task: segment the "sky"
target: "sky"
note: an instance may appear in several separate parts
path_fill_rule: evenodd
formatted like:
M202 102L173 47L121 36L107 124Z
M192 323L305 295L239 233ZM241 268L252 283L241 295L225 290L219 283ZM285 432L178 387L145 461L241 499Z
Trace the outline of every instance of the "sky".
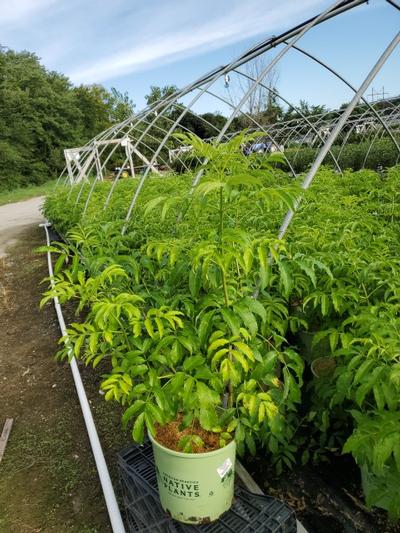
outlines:
M75 84L99 83L128 93L139 110L145 105L145 97L151 85L175 85L182 87L219 65L225 64L259 41L278 34L327 8L332 3L323 0L145 0L18 0L0 0L0 44L16 50L28 50L36 53L47 68L64 73ZM355 84L360 84L374 63L400 27L400 14L383 0L371 0L368 5L361 6L313 29L300 41L301 46L326 61ZM311 103L335 107L350 99L351 93L329 74L296 51L291 51L276 67L277 88L285 98L294 103L304 99ZM399 46L372 85L376 91L384 89L389 96L400 94L400 51ZM229 108L220 100L206 96L198 104L197 111L202 112L219 110L226 114ZM216 90L225 98L223 84Z

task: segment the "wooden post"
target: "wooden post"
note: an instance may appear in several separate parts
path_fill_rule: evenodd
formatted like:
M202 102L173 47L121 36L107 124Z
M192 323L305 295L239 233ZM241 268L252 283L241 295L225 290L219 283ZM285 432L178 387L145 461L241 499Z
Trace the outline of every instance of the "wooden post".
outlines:
M127 139L127 143L125 147L126 155L129 160L130 167L131 171L131 177L135 177L135 173L133 161L132 156L132 146L130 140Z
M13 419L9 418L7 418L4 425L2 433L0 439L0 463L1 463L5 450L6 446L11 430L13 423Z

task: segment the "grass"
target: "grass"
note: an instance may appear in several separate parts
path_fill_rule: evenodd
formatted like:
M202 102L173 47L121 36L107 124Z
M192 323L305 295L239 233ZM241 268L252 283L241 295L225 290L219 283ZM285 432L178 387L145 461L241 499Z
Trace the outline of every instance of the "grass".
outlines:
M44 195L51 191L54 187L56 182L54 179L43 184L37 185L33 185L28 187L22 188L17 188L13 190L0 192L0 206L6 204L13 203L29 199L35 197Z
M52 421L51 427L43 427L40 432L26 427L23 432L18 432L14 438L13 444L8 451L14 460L5 462L2 466L2 474L5 478L8 476L13 477L22 470L26 472L33 467L39 466L41 471L45 472L49 475L55 490L65 498L78 482L81 468L76 459L77 455L72 453L74 449L74 439L65 420L61 418L58 422Z

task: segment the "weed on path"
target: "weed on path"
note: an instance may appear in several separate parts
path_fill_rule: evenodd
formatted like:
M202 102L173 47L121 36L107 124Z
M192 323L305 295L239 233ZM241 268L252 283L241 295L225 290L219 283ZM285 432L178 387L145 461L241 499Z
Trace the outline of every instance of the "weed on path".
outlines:
M53 307L49 305L42 311L38 311L42 287L38 284L47 274L45 257L34 253L31 249L44 243L42 230L32 226L21 233L18 244L9 250L9 256L0 263L0 370L0 426L7 417L14 418L14 424L0 469L0 533L60 532L103 533L111 531L96 470L68 364L61 365L54 360L59 334L58 325ZM98 394L98 385L92 374L84 368L84 379L100 435L115 480L115 453L127 442L119 427L119 413L112 410Z

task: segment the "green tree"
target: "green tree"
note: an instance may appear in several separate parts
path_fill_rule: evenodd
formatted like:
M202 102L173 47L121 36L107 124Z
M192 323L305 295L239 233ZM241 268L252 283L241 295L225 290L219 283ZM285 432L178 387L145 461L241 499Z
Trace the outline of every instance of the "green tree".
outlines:
M63 150L68 147L81 145L106 128L129 117L133 112L134 106L127 93L121 93L114 88L109 91L100 85L74 87L66 76L46 69L35 54L26 51L16 52L5 47L0 47L0 190L42 182L57 175L65 164Z
M174 85L167 85L163 87L155 86L151 85L150 88L150 93L145 96L146 102L148 106L152 105L159 101L168 97L175 93L179 89Z

